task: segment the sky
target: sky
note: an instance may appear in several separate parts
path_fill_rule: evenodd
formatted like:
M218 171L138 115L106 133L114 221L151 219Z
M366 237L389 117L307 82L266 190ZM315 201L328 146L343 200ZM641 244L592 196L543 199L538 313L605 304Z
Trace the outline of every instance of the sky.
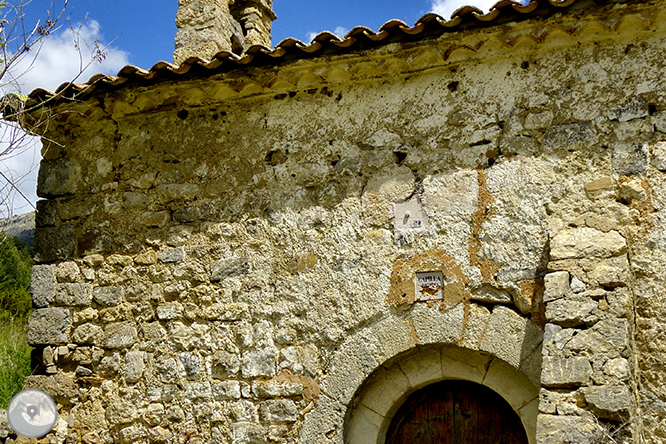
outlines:
M48 36L41 47L36 48L12 71L14 77L6 76L0 79L0 96L13 89L26 94L39 87L54 90L62 83L71 81L84 82L97 73L115 74L128 63L147 70L159 61L171 61L176 31L175 18L178 6L178 0L68 0L58 29ZM274 0L273 8L278 18L272 25L273 45L286 38L293 37L308 43L318 32L330 31L342 37L355 26L365 26L377 31L382 24L392 19L399 19L411 26L425 13L434 12L446 18L459 7L472 4L486 11L498 0ZM0 199L0 217L32 211L36 197L36 181L40 146L38 141L28 139L12 155L1 154L7 146L8 131L0 126L0 173L12 179L30 203L18 193L11 193L8 205L3 205ZM49 13L56 16L62 9L64 0L22 0L26 4L23 20L26 29L31 29L39 23L43 24ZM104 51L104 60L90 62L96 44ZM0 198L7 190L7 185L0 176ZM20 0L9 0L8 4L17 4Z

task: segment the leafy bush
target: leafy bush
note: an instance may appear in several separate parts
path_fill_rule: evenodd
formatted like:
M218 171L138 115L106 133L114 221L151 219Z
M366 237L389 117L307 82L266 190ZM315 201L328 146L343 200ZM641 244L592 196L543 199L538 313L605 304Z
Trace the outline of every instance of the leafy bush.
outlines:
M25 319L29 315L32 305L30 293L30 276L33 263L31 249L27 246L16 239L16 238L0 235L0 311L13 317L21 318Z
M30 357L31 349L26 340L26 328L27 318L31 311L32 305L30 290L30 276L33 263L31 249L13 237L8 237L0 234L0 404L0 408L6 408L12 397L23 388L24 378L31 373L31 361Z

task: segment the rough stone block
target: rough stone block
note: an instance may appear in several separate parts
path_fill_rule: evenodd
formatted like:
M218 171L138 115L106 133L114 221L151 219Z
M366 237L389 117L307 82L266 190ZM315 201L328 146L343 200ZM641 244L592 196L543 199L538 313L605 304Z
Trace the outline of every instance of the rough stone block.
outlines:
M597 199L605 196L610 193L614 190L614 183L611 177L605 176L586 183L585 183L584 187L585 191L587 197L591 199Z
M280 351L279 366L280 369L288 369L296 375L303 375L314 376L318 373L319 367L319 350L313 345L309 345L302 347L288 347L284 348Z
M607 259L597 262L588 274L588 280L600 286L616 287L621 286L625 286L629 284L631 279L631 275L629 267L628 259L626 255Z
M541 382L544 387L573 387L587 384L592 374L592 369L589 359L582 357L576 357L564 358L545 356L542 363L543 367L541 377Z
M432 222L441 221L451 222L470 217L477 210L479 190L478 181L478 173L474 170L462 170L451 174L428 176L423 181L423 202L429 214L434 217Z
M418 344L447 343L454 343L460 339L462 332L465 316L464 304L460 303L445 311L440 308L439 304L430 305L423 303L419 303L414 306L411 312L413 326L418 340Z
M617 231L611 231L606 233L587 227L580 228L566 229L559 232L551 241L551 250L550 255L552 260L599 258L606 258L626 253L627 246L626 241Z
M261 376L271 377L276 375L278 350L274 348L267 348L250 351L243 354L241 360L241 372L244 378L249 378Z
M544 302L549 302L566 296L571 291L569 281L569 273L565 271L560 271L546 274L544 278L544 293L543 298Z
M241 398L241 387L239 381L225 381L218 383L212 383L212 394L214 399L219 400L235 400Z
M470 304L469 311L467 315L467 319L465 324L465 328L460 345L473 350L479 350L480 343L487 328L488 321L491 314L487 308L476 304Z
M612 354L614 352L625 355L630 346L630 331L627 319L610 318L601 321L594 325L590 332L594 341L594 347L601 353Z
M152 403L148 405L148 406L144 414L143 413L143 418L145 422L152 426L156 425L160 423L165 411L164 405L160 403Z
M598 316L594 312L599 307L596 301L588 299L561 299L555 301L549 302L546 306L545 318L550 322L565 327L573 327L586 324L592 324L598 320Z
M79 388L74 378L60 374L57 374L52 376L38 375L32 375L25 378L23 389L39 389L49 394L57 402L69 402L70 399L77 397L79 393L78 390Z
M595 423L592 418L577 416L560 416L540 414L537 420L537 434L536 441L540 444L561 444L565 443L588 444L592 444L600 441L603 436L601 427Z
M635 119L644 118L649 115L648 107L648 103L642 96L635 96L624 103L611 109L608 113L607 116L609 120L615 120L621 122L627 122Z
M627 202L636 201L643 201L647 199L648 195L647 189L643 186L643 179L639 177L635 179L626 181L620 182L619 187L619 196L622 200Z
M260 399L285 397L302 396L304 389L303 384L299 383L286 381L284 382L279 382L270 380L268 381L256 381L252 383L252 392Z
M322 379L320 384L322 391L335 398L338 402L347 403L351 400L356 390L370 373L377 368L381 361L378 355L378 348L377 339L365 331L361 332L347 338L330 360L329 365L324 368L325 375Z
M39 200L36 205L35 224L36 228L52 227L56 225L57 219L57 202L54 200Z
M233 259L226 259L215 262L210 265L211 277L211 282L219 281L231 277L237 277L247 275L250 270L250 262L249 258L235 258Z
M72 306L77 306L81 307L90 306L93 296L93 291L92 284L82 283L65 283L63 284L57 284L56 289L55 302L61 305Z
M651 162L653 166L657 169L661 171L666 171L666 142L656 142L652 148L652 153ZM662 113L665 117L663 121L662 132L666 132L666 113Z
M211 384L208 382L194 382L187 385L185 389L184 397L191 400L198 399L210 399L212 396Z
M160 426L156 426L148 430L147 435L148 433L148 438L150 443L160 444L169 442L173 436L172 432Z
M132 425L127 427L122 428L118 433L119 439L119 444L130 444L138 442L144 438L146 434L145 430L136 426Z
M630 370L629 363L627 359L621 358L615 358L607 361L603 366L604 375L605 374L613 379L612 380L625 382L629 379L630 375Z
M97 368L98 373L103 376L110 376L114 377L120 370L121 363L120 360L120 353L114 353L109 356L105 356L101 359L100 363Z
M181 248L176 248L158 253L158 258L160 262L167 263L174 263L183 260L184 256L184 250Z
M95 287L93 290L93 296L94 300L100 304L109 306L113 306L117 305L122 302L123 294L123 288L120 286L114 286L112 287Z
M484 285L477 289L472 292L471 300L492 304L512 304L512 296L505 291L497 289L489 285Z
M72 341L77 344L97 344L101 336L102 328L96 325L88 323L86 323L78 326L74 331L72 337Z
M82 179L81 174L81 168L76 161L70 158L63 158L52 160L42 160L38 174L37 195L44 198L51 198L76 193L78 186Z
M530 379L535 386L539 386L541 377L543 355L541 346L539 347L532 352L532 353L521 358L521 364L520 371L526 376Z
M537 154L539 149L534 138L526 135L517 135L519 136L502 137L500 140L500 150L504 153L513 153L524 156L533 156Z
M92 375L93 371L90 369L86 367L80 365L78 366L77 366L75 370L75 374L80 377L87 377Z
M7 415L7 411L4 409L0 409L0 439L5 439L14 431L10 428Z
M34 236L34 241L35 261L40 262L52 262L69 259L74 256L76 244L75 239L75 230L73 225L63 225L58 227L52 227L36 228Z
M240 368L240 360L237 354L231 353L223 350L219 350L212 356L211 371L211 376L214 378L224 379L235 376L238 372Z
M646 172L649 161L649 143L620 143L614 146L612 156L612 169L615 174L627 175L640 174Z
M239 401L229 403L227 412L228 416L232 421L243 422L255 422L255 423L259 421L258 410L257 406L253 402L244 399Z
M66 283L69 282L76 282L80 275L80 270L76 262L72 261L65 261L57 264L55 272L57 281Z
M127 322L117 322L106 325L104 329L103 340L103 347L113 349L131 347L137 340L137 330L133 323Z
M229 321L236 321L249 318L250 314L248 304L242 303L232 303L226 304L216 303L218 304L213 304L203 310L203 317L210 320Z
M144 359L146 353L139 351L129 351L125 356L125 377L126 381L131 383L136 382L140 379L143 374L145 366Z
M526 116L525 121L524 127L527 129L532 129L543 128L548 126L552 123L554 115L551 111L544 111L546 112L534 113L530 113Z
M231 424L231 444L267 444L267 436L265 428L259 424L240 422L242 423L235 423Z
M34 306L38 308L44 308L50 305L53 301L55 297L56 280L55 275L55 265L34 265L32 269L30 285L31 285L31 293Z
M180 223L187 223L196 221L201 220L208 220L214 215L215 211L215 207L211 205L205 205L201 206L196 206L181 208L173 212L173 220Z
M189 352L183 352L178 354L178 358L180 362L181 373L185 378L190 379L196 380L199 376L203 369L201 356L197 353Z
M141 344L141 349L151 351L153 350L162 344L167 336L166 330L161 326L159 322L152 322L141 325L141 330L143 341Z
M280 399L278 400L268 400L261 403L259 408L261 421L269 423L288 423L297 421L298 410L294 402L288 399Z
M573 329L564 329L560 326L552 323L547 323L544 328L543 346L542 351L544 356L559 356L574 334L577 331Z
M175 302L171 302L158 305L156 309L156 315L158 319L163 320L174 320L182 318L183 308L181 303Z
M632 404L632 398L628 388L625 386L596 386L592 387L585 387L581 389L585 400L592 411L599 417L616 420L625 420L629 419L629 411Z
M61 308L45 308L34 310L28 320L27 342L31 345L54 345L67 344L70 339L70 331L72 322L69 310Z
M192 200L199 191L199 186L195 184L183 183L184 184L175 183L161 184L155 187L155 191L163 203L180 200Z
M514 311L507 307L501 306L495 306L489 319L487 329L480 344L480 350L488 352L504 360L516 368L520 367L522 354L530 353L538 344L525 344L527 326L528 320L522 317ZM525 349L531 347L529 351Z
M162 227L166 225L169 221L171 216L168 211L164 211L154 212L147 211L140 213L137 217L137 223L138 223L147 227Z
M547 148L582 148L594 142L597 138L596 132L590 123L582 122L580 123L572 123L553 126L548 129L544 135L544 143Z
M342 443L342 436L336 441L329 439L331 431L342 430L344 419L344 413L347 410L345 406L325 395L320 396L315 409L306 413L300 435L301 441L311 443ZM359 444L363 444L363 441L356 441L350 430L349 437L349 442L359 442ZM367 432L365 436L371 435Z
M187 350L192 349L197 342L196 332L193 328L180 322L173 322L169 324L170 328L169 333L171 341L180 347Z

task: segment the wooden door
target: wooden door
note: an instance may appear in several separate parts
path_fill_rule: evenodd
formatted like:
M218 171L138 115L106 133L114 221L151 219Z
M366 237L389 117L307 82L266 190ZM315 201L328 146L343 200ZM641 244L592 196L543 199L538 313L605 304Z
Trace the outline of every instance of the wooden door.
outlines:
M447 380L426 387L412 394L404 403L393 418L388 430L386 444L528 444L526 434L519 417L507 402L491 389L472 382L455 380Z

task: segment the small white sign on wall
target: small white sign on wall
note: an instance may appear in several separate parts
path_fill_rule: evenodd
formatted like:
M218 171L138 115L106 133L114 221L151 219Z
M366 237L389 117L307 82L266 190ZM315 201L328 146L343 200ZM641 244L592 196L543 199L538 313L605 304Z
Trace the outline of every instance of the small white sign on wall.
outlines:
M392 206L392 215L394 223L394 228L396 232L415 231L420 231L426 229L428 224L428 219L426 214L422 207L420 200L416 196L407 201L399 203L394 203Z
M443 300L443 290L444 280L442 272L416 272L416 302L420 301Z

